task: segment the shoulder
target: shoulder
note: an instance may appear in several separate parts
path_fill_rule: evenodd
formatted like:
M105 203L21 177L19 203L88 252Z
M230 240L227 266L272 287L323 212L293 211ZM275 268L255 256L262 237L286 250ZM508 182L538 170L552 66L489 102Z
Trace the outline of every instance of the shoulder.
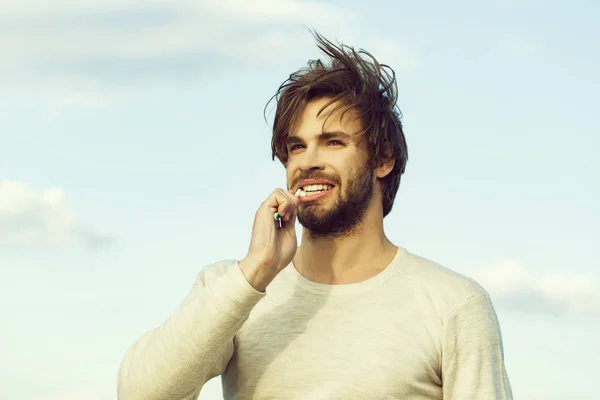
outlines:
M401 272L405 280L410 281L417 292L426 298L431 305L436 308L440 317L449 315L458 308L472 299L482 297L489 297L488 292L475 280L467 276L461 274L436 262L421 256L406 251L406 254L401 267Z

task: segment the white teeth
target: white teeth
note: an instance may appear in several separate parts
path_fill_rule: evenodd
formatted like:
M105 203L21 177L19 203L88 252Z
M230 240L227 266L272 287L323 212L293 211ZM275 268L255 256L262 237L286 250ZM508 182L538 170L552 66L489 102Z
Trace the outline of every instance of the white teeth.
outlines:
M298 196L303 197L307 196L321 193L330 189L334 187L331 185L326 184L324 185L308 185L303 187L298 190Z
M332 188L332 186L330 185L308 185L304 187L303 186L302 190L306 192L319 191L323 191Z

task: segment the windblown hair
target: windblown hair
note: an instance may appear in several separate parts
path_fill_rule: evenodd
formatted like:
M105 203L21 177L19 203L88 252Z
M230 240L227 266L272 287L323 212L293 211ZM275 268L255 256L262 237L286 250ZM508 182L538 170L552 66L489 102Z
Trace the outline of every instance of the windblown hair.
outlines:
M361 49L357 52L354 48L342 44L336 45L313 31L319 49L329 56L329 63L318 60L310 60L305 67L292 74L281 85L271 100L275 99L277 103L272 139L272 158L277 157L283 165L287 165L288 156L286 141L288 134L293 131L307 103L320 98L328 97L332 99L319 112L319 116L331 103L340 102L334 110L344 108L341 118L349 111L354 110L362 122L361 140L367 140L369 155L369 167L373 169L392 158L395 162L392 171L381 180L383 196L383 216L387 216L392 208L408 158L406 142L401 123L401 113L397 106L397 85L394 72L389 66L381 64L368 52Z

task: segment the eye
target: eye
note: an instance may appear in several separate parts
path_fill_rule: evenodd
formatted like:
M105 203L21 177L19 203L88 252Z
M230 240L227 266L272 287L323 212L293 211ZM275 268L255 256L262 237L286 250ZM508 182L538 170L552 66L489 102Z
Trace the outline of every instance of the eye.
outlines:
M340 141L336 140L330 140L329 142L328 140L328 145L336 146L340 146L344 144Z
M292 152L299 149L300 148L304 146L300 144L294 144L296 145L291 145L288 149L289 152Z

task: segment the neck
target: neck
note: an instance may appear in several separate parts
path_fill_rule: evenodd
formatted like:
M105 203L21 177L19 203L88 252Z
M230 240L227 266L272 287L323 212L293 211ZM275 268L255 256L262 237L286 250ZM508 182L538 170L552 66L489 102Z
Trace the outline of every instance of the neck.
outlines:
M386 236L383 229L383 220L381 210L369 213L368 211L363 221L352 233L338 238L313 238L307 230L303 229L302 242L294 259L294 264L299 273L315 282L329 284L345 284L359 282L374 276L386 268L397 252L397 247L392 244Z

